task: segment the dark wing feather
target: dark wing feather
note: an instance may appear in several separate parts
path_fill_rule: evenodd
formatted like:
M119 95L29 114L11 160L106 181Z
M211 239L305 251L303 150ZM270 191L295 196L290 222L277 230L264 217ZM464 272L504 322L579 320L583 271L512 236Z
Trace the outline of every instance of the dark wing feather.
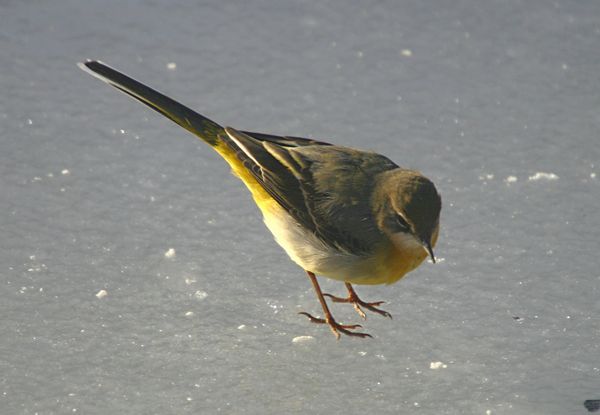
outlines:
M369 160L371 155L360 151L334 146L323 149L311 147L292 151L267 144L268 149L273 153L278 155L293 172L300 184L307 213L315 227L314 233L324 243L339 250L356 255L370 254L376 245L370 238L378 229L371 215L370 196L372 177L361 169L366 155ZM311 155L305 154L307 149Z
M238 131L230 127L225 127L226 134L220 138L235 151L236 155L261 186L297 221L312 232L317 232L317 227L307 208L304 193L300 183L290 169L283 164L266 149L263 143L267 142L274 146L284 146L280 143L287 143L287 147L293 146L292 141L282 137L254 133L258 138L250 136L244 132Z
M310 139L298 137L280 136L273 135L261 133L242 131L242 133L262 142L267 142L279 145L285 147L299 147L303 146L314 145L331 146L332 144L326 142Z
M301 225L315 234L323 243L336 249L358 255L369 253L374 247L371 243L355 236L359 229L375 230L375 225L362 219L360 223L355 223L355 213L366 220L370 217L369 199L366 195L371 187L366 177L361 172L361 155L367 154L356 150L346 149L317 141L299 138L271 136L266 134L254 133L249 134L226 127L227 137L221 137L235 152L237 156L265 190ZM342 189L334 183L339 183L343 186L357 174L362 178L355 183L353 194L357 195L361 205L355 205L335 191ZM324 156L326 164L328 160L334 163L330 167L334 177L327 180L315 176L321 167L314 165L314 160ZM315 158L307 157L294 149L313 151ZM318 165L322 166L324 160L319 160ZM319 150L320 145L329 147ZM330 154L331 160L324 153Z

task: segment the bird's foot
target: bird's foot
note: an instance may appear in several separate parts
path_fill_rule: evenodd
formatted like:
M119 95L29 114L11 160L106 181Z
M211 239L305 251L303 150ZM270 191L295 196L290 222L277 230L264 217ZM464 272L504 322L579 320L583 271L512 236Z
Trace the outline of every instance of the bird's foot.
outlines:
M306 315L312 323L321 324L327 324L335 336L339 341L340 333L353 337L368 338L366 337L373 338L369 333L356 332L350 331L357 329L362 328L362 326L357 324L351 325L345 325L337 323L333 317L329 316L324 319L315 317L310 314L306 312L299 312L299 314Z
M331 298L333 302L340 303L351 303L358 314L364 319L367 317L361 307L386 317L392 318L392 316L389 312L382 310L377 307L385 303L384 301L370 302L365 302L359 298L355 291L350 287L348 289L349 293L348 297L344 298L334 296L330 294L325 293L324 296Z

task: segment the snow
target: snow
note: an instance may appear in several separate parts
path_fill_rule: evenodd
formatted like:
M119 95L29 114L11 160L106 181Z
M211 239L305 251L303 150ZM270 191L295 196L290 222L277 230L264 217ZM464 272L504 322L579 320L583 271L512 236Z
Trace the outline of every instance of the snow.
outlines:
M302 343L306 343L315 341L315 338L312 336L297 336L292 339L292 342L301 344Z
M429 367L433 370L442 369L440 368L444 369L447 368L447 365L440 361L433 361L435 362L431 362Z
M537 172L533 175L529 176L528 180L531 181L547 180L549 181L556 180L559 178L556 174L552 173L541 172Z
M322 2L133 0L126 5L114 0L58 0L50 2L0 2L2 57L0 115L0 315L0 409L7 414L117 413L206 414L272 413L587 414L584 403L600 399L600 351L599 190L600 2L528 1ZM305 273L291 262L272 239L248 193L215 152L172 122L81 71L75 62L97 57L223 124L245 130L309 137L379 152L404 166L418 169L435 182L443 198L440 239L434 252L446 261L426 262L393 286L356 286L364 301L383 301L393 320L369 313L363 322L348 303L331 305L340 323L361 324L374 339L335 338L327 327L310 323L297 312L322 313ZM345 295L343 284L319 278L324 292ZM449 367L429 370L432 362L442 362ZM93 296L103 288L109 295L101 300ZM164 257L175 246L177 255Z
M209 294L204 291L200 290L198 290L194 292L194 298L198 300L204 300L208 295Z
M108 292L106 290L102 289L96 293L96 297L99 299L101 299L107 296L108 294Z

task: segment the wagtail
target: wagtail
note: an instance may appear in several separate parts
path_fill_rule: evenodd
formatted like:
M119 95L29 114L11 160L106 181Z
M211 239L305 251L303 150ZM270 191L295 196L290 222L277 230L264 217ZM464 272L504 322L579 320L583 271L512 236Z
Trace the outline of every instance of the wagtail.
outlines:
M82 69L150 107L199 137L221 155L229 164L233 173L243 181L263 215L265 224L291 259L308 274L323 310L323 319L302 311L313 323L327 324L339 340L340 334L365 338L371 335L357 330L362 326L340 324L334 318L326 302L325 296L336 302L351 303L361 317L365 318L363 308L387 317L392 315L378 308L383 302L365 302L358 297L352 284L392 284L420 265L428 255L435 262L433 248L438 240L441 199L433 183L418 171L402 168L383 155L304 138L280 136L238 130L220 125L153 89L98 61L89 61L78 64ZM348 293L346 299L322 293L316 278L316 274L344 282Z

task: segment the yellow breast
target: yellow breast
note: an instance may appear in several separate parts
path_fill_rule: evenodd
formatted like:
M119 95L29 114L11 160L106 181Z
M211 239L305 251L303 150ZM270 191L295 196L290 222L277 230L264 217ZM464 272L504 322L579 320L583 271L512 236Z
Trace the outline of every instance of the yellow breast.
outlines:
M381 255L381 262L385 268L382 271L382 277L385 281L375 283L382 283L391 284L396 282L409 272L418 267L428 256L427 252L419 241L417 241L413 236L406 234L399 233L391 236L392 243ZM435 246L438 237L439 227L433 232L432 245Z
M400 249L394 247L387 262L388 266L388 280L384 283L391 284L396 282L409 272L415 269L424 261L427 256L427 254L421 245L414 247L407 247Z

